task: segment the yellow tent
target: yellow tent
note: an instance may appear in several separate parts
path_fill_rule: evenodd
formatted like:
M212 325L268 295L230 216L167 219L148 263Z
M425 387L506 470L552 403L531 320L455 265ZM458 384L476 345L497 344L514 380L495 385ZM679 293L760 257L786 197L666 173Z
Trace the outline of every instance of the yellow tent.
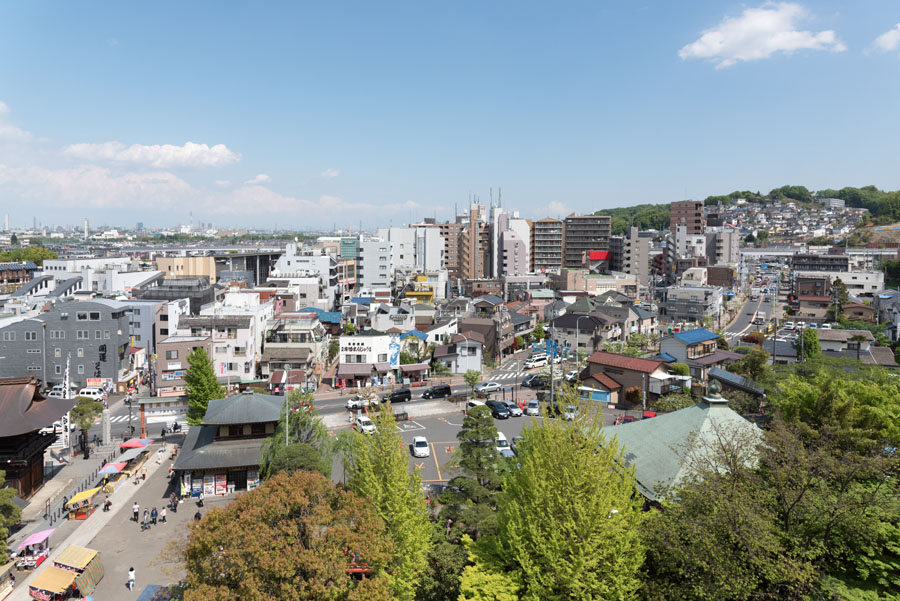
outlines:
M52 566L48 566L45 570L38 575L29 585L30 588L45 591L52 593L62 593L68 589L72 584L77 574L70 571Z
M83 570L97 554L97 551L76 546L70 544L54 561L54 563L71 567L79 570Z
M91 499L100 492L101 488L97 487L92 489L86 490L76 495L70 500L67 502L66 507L68 510L72 510L90 505Z

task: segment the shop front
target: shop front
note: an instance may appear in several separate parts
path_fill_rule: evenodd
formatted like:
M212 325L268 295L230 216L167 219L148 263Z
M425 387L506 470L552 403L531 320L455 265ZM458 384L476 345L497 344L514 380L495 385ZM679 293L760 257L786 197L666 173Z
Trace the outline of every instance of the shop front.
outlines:
M69 545L53 562L55 568L62 569L74 574L74 587L82 596L91 595L104 575L104 568L100 560L100 556L97 551L73 545Z
M96 497L101 491L103 487L98 487L77 493L65 506L68 513L68 519L73 520L83 520L88 518L96 509L96 505L95 501Z

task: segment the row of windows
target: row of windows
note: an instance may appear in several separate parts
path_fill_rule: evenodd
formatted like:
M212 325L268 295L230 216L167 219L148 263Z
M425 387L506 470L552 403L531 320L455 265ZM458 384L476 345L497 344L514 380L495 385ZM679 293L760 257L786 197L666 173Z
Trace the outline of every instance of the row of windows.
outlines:
M79 321L98 321L102 318L100 312L78 312L76 315L76 319Z

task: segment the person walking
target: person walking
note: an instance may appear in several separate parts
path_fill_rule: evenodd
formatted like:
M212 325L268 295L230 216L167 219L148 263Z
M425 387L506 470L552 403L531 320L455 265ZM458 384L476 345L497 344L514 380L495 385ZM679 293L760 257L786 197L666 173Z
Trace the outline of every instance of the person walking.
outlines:
M141 469L141 478L142 480L146 480L147 475L147 471L146 467L145 467Z
M135 571L134 567L130 567L128 573L127 587L131 592L134 588L135 584Z
M165 507L163 507L160 511L159 515L159 519L161 523L166 523L166 515L167 511Z
M178 500L177 496L175 492L172 492L171 497L171 505L173 513L177 513L178 501Z
M157 525L158 513L157 508L153 507L150 514L151 521L152 525Z
M143 515L142 522L142 526L141 530L143 531L149 529L150 525L149 524L149 514L148 510L145 509Z
M204 494L202 490L199 494L198 501L198 507L203 507L204 503Z
M139 520L139 515L140 509L139 505L136 501L133 505L132 509L133 513L133 521L138 522Z

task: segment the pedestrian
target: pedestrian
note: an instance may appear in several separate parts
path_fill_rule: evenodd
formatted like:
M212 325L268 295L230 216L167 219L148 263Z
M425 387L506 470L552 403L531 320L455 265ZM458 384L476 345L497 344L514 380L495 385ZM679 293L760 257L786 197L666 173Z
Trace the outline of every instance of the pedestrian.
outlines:
M204 501L204 494L202 491L199 493L198 502L198 507L203 507Z
M148 510L145 509L143 515L142 522L142 526L141 530L143 531L147 529L149 529L149 514Z
M141 479L146 481L147 471L146 467L145 467L141 469Z
M135 571L134 567L130 567L128 573L128 577L127 586L130 591L134 589L135 583Z
M111 502L109 498L107 495L103 508L104 513L109 511L111 506Z
M133 505L132 509L133 513L133 521L138 522L139 518L139 513L140 509L139 505L136 501Z
M173 512L177 512L177 508L178 502L177 496L175 492L172 492L171 497L170 495L171 505Z
M150 514L151 521L153 525L157 525L158 513L157 508L153 507Z
M200 521L202 518L201 512L199 510L195 513L194 517L195 521Z
M161 523L166 523L166 514L167 510L164 506L160 511L159 515L159 519Z

